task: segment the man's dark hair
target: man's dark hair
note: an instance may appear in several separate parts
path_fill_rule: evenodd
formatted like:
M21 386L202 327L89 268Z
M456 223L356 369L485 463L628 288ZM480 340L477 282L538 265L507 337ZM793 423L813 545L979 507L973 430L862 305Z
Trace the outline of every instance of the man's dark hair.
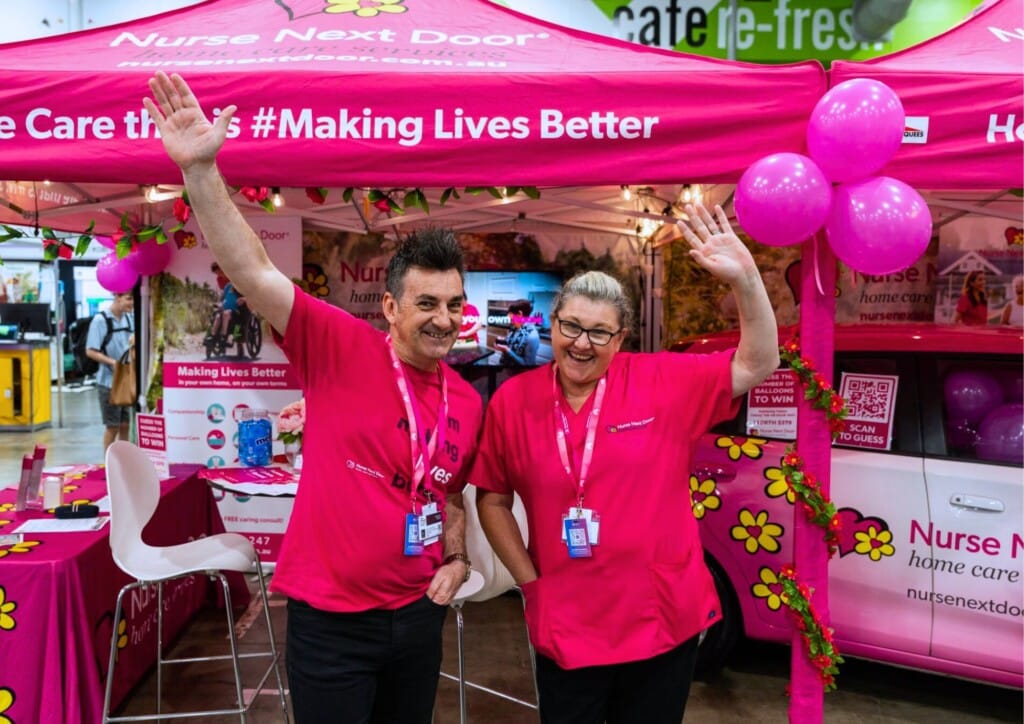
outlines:
M433 271L457 270L460 276L464 278L464 263L462 250L451 229L429 228L412 233L400 241L398 248L388 263L386 274L386 289L396 299L401 297L404 279L410 268L415 267Z

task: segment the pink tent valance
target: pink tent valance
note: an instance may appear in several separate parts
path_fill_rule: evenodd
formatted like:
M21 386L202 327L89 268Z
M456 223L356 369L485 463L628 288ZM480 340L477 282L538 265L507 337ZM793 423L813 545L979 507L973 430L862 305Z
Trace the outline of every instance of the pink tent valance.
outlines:
M771 152L802 150L808 113L825 89L825 73L817 62L768 67L704 58L642 47L551 25L480 0L412 0L369 8L309 0L213 0L186 9L115 26L57 37L0 46L0 177L24 180L59 178L77 181L163 183L180 181L176 170L165 157L141 103L147 79L156 69L183 74L211 114L231 103L239 105L232 137L222 155L222 168L231 183L292 186L397 185L583 185L735 180L756 159Z
M899 95L907 115L905 141L897 155L882 171L918 188L955 189L1018 188L1024 186L1024 2L1020 0L997 0L946 33L900 52L862 62L838 61L830 69L832 86L853 78L874 78L888 85Z

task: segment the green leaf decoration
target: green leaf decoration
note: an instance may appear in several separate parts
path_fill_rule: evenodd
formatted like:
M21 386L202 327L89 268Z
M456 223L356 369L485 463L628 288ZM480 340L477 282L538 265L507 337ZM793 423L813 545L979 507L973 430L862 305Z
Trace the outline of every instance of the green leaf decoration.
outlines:
M118 259L124 259L132 251L133 243L133 236L123 236L117 243L115 251Z
M344 202L348 203L352 200L354 192L354 187L348 187L343 190L342 194L342 198Z
M528 198L535 200L539 199L542 193L534 186L525 186L521 188L523 192Z
M490 186L485 189L490 195L496 199L501 199L506 197L501 190L494 186Z
M369 191L367 197L371 203L387 198L388 198L386 194L382 191L376 188Z
M414 190L409 191L404 195L402 203L403 208L407 209L418 205L417 195L416 197L417 189L412 189Z
M50 245L45 245L43 248L43 256L44 260L48 261L52 261L57 258L59 249L61 245L59 244L52 244Z
M74 255L79 256L85 254L91 243L93 237L87 234L84 234L79 236L74 249Z
M156 232L155 239L157 244L161 245L167 242L168 238L163 228L158 226L156 228Z
M141 229L137 232L136 237L140 242L144 242L154 238L159 227L148 226Z
M393 200L390 196L386 196L389 211L393 212L399 215L404 215L404 211L398 203Z

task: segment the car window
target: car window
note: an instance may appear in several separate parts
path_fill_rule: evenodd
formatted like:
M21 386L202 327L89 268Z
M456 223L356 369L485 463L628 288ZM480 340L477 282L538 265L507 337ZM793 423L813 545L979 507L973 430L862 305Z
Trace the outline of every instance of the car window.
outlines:
M934 426L928 442L929 453L959 459L1020 466L1024 452L1022 436L1022 417L1024 413L1021 359L977 358L966 362L963 357L937 358L934 378L929 382L933 389L932 410L940 424Z

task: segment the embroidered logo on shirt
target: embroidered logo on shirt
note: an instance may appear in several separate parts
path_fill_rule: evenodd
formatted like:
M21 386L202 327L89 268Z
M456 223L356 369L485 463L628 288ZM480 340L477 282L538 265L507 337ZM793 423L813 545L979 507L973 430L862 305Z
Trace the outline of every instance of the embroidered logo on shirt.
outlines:
M644 427L652 423L656 416L654 416L642 419L618 424L608 425L606 430L610 433L624 432L630 430Z
M384 475L380 472L349 459L346 462L346 467L351 470L364 474L376 479L383 479Z

